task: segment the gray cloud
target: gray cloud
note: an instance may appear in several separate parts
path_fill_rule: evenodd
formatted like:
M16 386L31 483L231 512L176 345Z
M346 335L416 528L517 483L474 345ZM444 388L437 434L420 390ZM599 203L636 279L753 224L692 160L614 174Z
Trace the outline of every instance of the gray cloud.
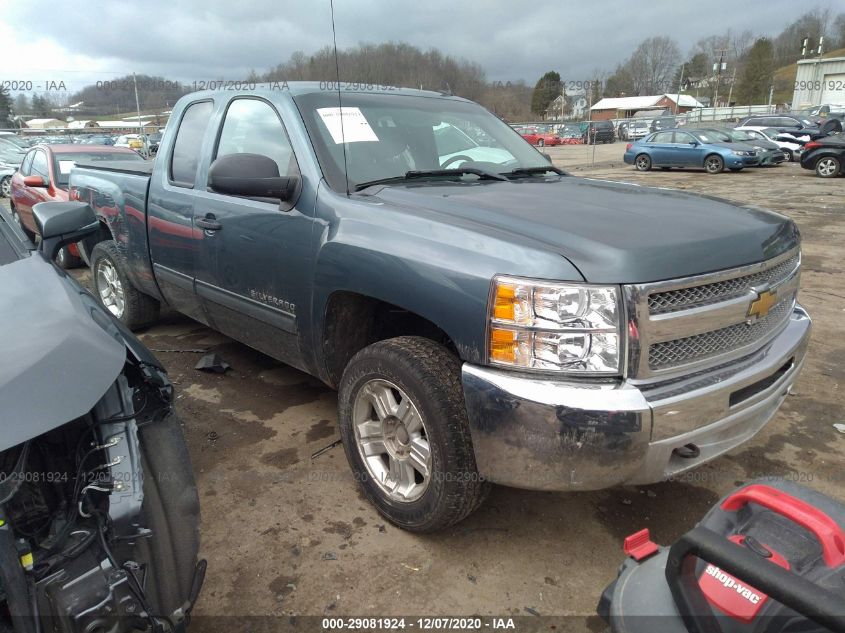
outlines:
M664 0L650 3L610 0L600 3L568 2L537 4L486 1L466 2L431 0L426 2L359 0L335 0L338 45L343 48L362 42L405 41L425 49L430 47L480 63L491 80L534 80L548 69L558 70L568 80L588 79L595 68L611 70L644 38L654 35L670 35L686 53L700 38L725 31L750 29L756 34L776 34L791 20L812 7L789 0L769 0L765 3L738 3L733 0L712 0L707 4ZM305 2L206 0L147 0L143 3L61 0L52 2L46 17L44 5L17 0L5 10L4 20L15 27L15 37L23 41L46 37L70 53L98 60L103 68L97 79L133 71L183 80L243 77L251 69L263 71L287 59L296 49L308 53L332 43L329 0ZM56 59L56 71L67 71L61 61Z

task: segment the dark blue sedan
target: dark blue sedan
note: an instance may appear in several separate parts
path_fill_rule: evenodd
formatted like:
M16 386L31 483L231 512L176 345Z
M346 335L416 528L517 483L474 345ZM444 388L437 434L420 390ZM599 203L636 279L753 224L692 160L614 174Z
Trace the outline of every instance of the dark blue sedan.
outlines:
M714 135L702 130L689 131L678 129L657 131L625 147L624 162L635 166L639 171L648 171L653 167L660 167L666 169L673 167L703 167L709 174L721 173L725 168L736 171L759 164L760 158L755 150L739 148L735 145L719 141Z

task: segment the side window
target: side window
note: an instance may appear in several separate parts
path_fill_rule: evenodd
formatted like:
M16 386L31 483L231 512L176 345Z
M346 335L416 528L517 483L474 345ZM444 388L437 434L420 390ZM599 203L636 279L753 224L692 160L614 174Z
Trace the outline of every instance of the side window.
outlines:
M180 186L193 187L200 161L200 153L204 136L213 108L212 102L206 101L192 104L185 111L178 130L174 145L170 166L170 179L172 183Z
M36 151L34 155L31 167L31 175L40 175L45 178L49 178L49 169L46 155L44 151Z
M673 143L673 132L660 132L655 134L652 138L650 142L655 143Z
M20 173L24 176L31 175L31 168L35 153L35 151L30 151L25 157L20 169Z
M679 144L688 144L695 140L694 139L691 134L680 132L676 132L674 135L674 143Z
M292 148L280 119L273 107L262 100L244 98L234 100L227 110L215 158L235 153L250 153L266 156L274 160L278 167L280 176L297 175L299 171L294 157Z
M781 117L779 120L779 124L781 127L800 128L802 127L799 121L788 117Z

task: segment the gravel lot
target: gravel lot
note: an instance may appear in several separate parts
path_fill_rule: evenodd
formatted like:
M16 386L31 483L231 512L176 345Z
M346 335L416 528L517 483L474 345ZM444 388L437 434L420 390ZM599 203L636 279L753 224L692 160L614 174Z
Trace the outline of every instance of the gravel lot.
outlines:
M845 502L842 485L845 438L832 424L845 421L841 392L845 374L843 245L845 241L844 179L823 180L794 164L711 176L697 170L638 173L620 161L624 143L596 147L596 168L588 170L593 147L547 148L556 163L588 177L684 189L771 208L794 217L804 235L804 272L800 299L814 317L815 329L807 363L795 390L773 422L748 444L692 473L685 481L591 493L557 494L495 488L483 509L451 530L432 536L412 536L385 523L356 490L340 445L312 459L312 454L336 441L336 394L321 383L179 315L170 315L141 336L167 366L178 393L177 406L185 425L200 490L203 515L203 555L209 560L209 573L196 615L529 615L580 616L560 622L560 628L602 630L592 614L601 590L613 577L622 557L621 538L646 526L658 542L669 543L691 527L718 498L737 485L762 475L790 476ZM198 348L216 351L234 368L223 376L194 371Z

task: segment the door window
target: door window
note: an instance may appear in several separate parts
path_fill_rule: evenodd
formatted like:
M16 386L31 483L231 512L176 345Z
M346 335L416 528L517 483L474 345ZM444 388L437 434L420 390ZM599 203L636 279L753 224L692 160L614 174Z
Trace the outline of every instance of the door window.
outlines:
M672 143L673 139L673 132L660 132L652 135L650 142L653 143Z
M266 102L256 99L243 98L234 100L227 110L215 158L222 156L239 153L257 154L271 158L277 163L280 177L298 175L299 171L292 148L280 119L274 108Z
M31 166L31 175L39 175L45 178L49 178L49 168L47 158L45 152L41 151L36 151Z
M674 134L674 144L680 144L687 145L695 141L694 137L690 133L676 132Z
M31 168L35 153L35 151L30 151L26 156L24 160L20 169L20 173L24 176L31 175Z
M172 184L187 187L193 187L199 165L203 139L213 108L212 101L196 102L186 108L178 130L174 145L170 166L170 179Z

